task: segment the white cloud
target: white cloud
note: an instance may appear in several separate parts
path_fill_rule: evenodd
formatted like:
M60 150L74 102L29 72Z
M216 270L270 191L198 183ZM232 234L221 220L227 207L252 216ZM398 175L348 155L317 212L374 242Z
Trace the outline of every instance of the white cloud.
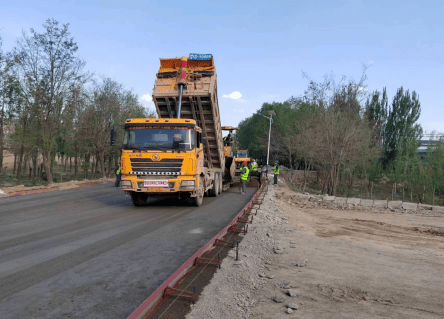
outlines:
M152 97L151 94L146 94L142 96L141 99L147 102L151 102L152 101Z
M142 95L142 97L140 99L142 104L146 107L150 108L154 107L154 103L152 99L152 95L150 94L144 94L146 95Z
M235 100L241 100L242 95L239 91L235 91L227 95L225 94L224 93L223 98L227 98Z

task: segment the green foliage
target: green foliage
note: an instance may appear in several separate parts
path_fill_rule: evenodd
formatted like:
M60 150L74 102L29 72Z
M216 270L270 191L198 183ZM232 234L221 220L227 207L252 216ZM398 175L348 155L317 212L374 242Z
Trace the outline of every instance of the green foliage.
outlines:
M236 133L235 136L239 144L239 148L244 149L248 149L251 157L257 159L266 160L266 146L265 150L259 139L261 137L268 136L268 129L266 128L265 121L256 114L242 121L238 125L239 129Z
M427 194L430 194L429 199L434 204L435 197L434 196L436 191L444 191L443 168L444 170L444 142L441 138L439 141L431 141L428 148L425 162L420 164L419 176L417 177L419 184L423 186L417 192L419 196L425 198Z
M87 172L91 167L91 163L89 162L83 161L80 166L80 167L83 171L84 169L85 175Z
M388 103L386 89L385 87L381 96L380 91L376 91L367 99L365 107L365 116L367 119L372 132L374 146L382 146L382 137L383 131L387 121L388 107Z
M411 96L408 90L405 93L402 86L397 92L394 98L388 115L386 124L383 131L383 147L384 145L383 162L384 166L386 166L392 161L396 159L402 149L402 145L405 145L411 141L417 141L422 133L422 129L420 125L416 123L419 118L421 109L417 94L414 90Z
M44 167L47 175L48 183L52 183L52 174L50 170L51 165L50 160L51 154L56 152L58 144L57 139L60 135L60 128L66 124L63 120L65 113L71 112L74 105L69 99L73 90L86 83L90 74L81 72L86 63L77 57L78 46L68 31L68 23L59 28L59 22L53 19L48 19L44 25L44 33L39 33L33 29L30 30L31 36L24 33L14 51L18 62L15 68L19 79L20 91L24 101L24 105L20 115L24 128L31 126L36 146L42 151Z
M273 118L270 148L270 162L277 158L291 166L295 165L297 158L296 152L297 148L295 137L303 128L308 119L315 110L310 104L299 98L292 97L283 103L278 102L268 103L264 103L257 113L247 118L239 123L239 129L236 134L240 149L248 149L252 157L259 160L262 165L266 163L270 123L269 118L269 111L274 111L276 115L272 117Z
M384 173L381 161L380 160L379 156L375 156L368 165L367 172L368 176L368 180L372 182L379 182Z
M24 33L11 53L3 54L0 43L0 165L2 158L2 149L5 145L8 150L22 158L30 165L37 155L43 155L44 168L49 184L52 180L52 169L56 155L62 155L64 159L75 157L78 163L80 158L84 158L88 163L91 159L100 164L98 169L105 174L106 168L120 156L120 146L109 147L109 131L113 125L122 125L127 118L157 117L154 110L145 108L140 102L138 96L115 81L105 77L95 80L89 72L82 72L86 63L77 56L78 45L70 35L68 23L63 25L53 19L48 19L43 26L43 32L31 29L29 34ZM13 126L12 134L4 135L5 127L8 123ZM118 140L123 141L123 131L118 129Z

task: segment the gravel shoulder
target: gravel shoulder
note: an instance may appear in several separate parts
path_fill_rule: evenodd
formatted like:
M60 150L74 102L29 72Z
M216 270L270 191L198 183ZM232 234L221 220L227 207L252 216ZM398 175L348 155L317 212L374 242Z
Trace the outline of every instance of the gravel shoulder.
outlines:
M409 213L393 212L387 209L369 209L360 207L340 209L330 209L304 199L284 186L270 186L264 203L240 246L240 261L235 262L234 253L225 259L209 285L205 289L187 318L376 318L444 318L444 237L425 230L444 226L444 215L426 213Z

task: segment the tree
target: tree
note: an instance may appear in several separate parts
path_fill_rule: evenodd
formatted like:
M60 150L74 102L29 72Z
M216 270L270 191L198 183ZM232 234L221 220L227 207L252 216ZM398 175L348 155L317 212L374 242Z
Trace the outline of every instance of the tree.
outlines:
M442 139L436 140L432 137L429 144L427 152L426 161L423 165L425 174L424 175L427 179L425 185L430 191L432 199L432 205L434 205L435 199L435 194L436 190L443 190L444 182L443 184L444 154L444 144Z
M14 115L14 107L16 103L18 95L17 92L17 79L12 72L14 65L16 61L11 53L3 53L2 48L2 40L0 36L0 108L1 106L0 113L0 172L3 167L3 152L5 148L5 126L10 123Z
M354 171L358 164L370 162L377 152L376 148L371 148L371 132L367 120L361 117L362 108L361 101L365 95L364 82L366 78L364 72L358 84L351 79L347 84L344 77L337 86L333 77L327 77L323 83L311 82L304 96L305 100L315 110L306 128L297 136L300 150L306 154L312 154L314 162L318 163L322 176L322 187L324 192L335 196L341 173L345 170L350 174Z
M69 24L65 24L62 28L58 28L59 22L53 19L48 19L44 25L45 32L40 34L31 28L31 37L24 32L15 51L19 61L17 69L19 73L21 89L26 105L32 106L33 112L40 125L39 147L43 156L43 165L49 185L53 182L51 167L51 157L56 147L57 132L62 124L61 119L68 106L67 97L71 88L83 83L89 78L89 74L82 72L85 62L79 59L76 55L78 47L68 31Z
M369 183L368 188L370 188L370 199L373 199L373 183L375 182L379 182L381 178L383 175L383 171L380 159L380 154L377 154L368 164L367 169L368 179Z
M365 107L365 116L368 120L372 132L374 144L376 146L382 146L384 129L387 121L387 116L388 102L387 97L386 88L384 88L382 94L378 91L374 92L371 97L368 98Z
M106 177L106 171L111 172L112 160L114 157L116 163L119 156L120 147L118 146L111 147L109 144L109 139L111 127L116 124L122 124L128 118L136 118L155 117L152 111L146 112L144 108L140 103L137 96L133 93L124 89L122 85L106 77L102 82L98 83L89 94L89 99L79 114L78 139L82 142L80 146L86 154L91 154L96 158L95 162L99 164L102 177ZM85 162L89 162L89 156L85 156ZM108 159L108 165L106 169L105 163ZM123 138L120 131L119 137Z
M398 156L400 150L402 145L406 145L410 140L418 140L423 131L420 125L416 123L419 118L421 110L418 96L414 90L411 96L408 90L404 92L403 87L400 87L394 97L387 119L387 123L385 126L383 133L383 165L385 167Z
M371 160L374 155L374 150L370 148L371 140L371 133L366 122L354 114L343 112L331 108L324 112L321 112L311 120L310 126L299 135L300 145L301 149L306 153L311 152L316 162L322 165L323 179L323 183L322 187L324 192L335 196L341 171L345 168L349 166L353 169L362 161L366 162Z
M269 122L264 119L257 114L252 114L254 115L241 121L238 126L239 130L235 134L236 139L238 142L240 148L249 150L249 155L256 159L266 160L267 153L268 135L268 126ZM260 140L261 137L266 137L266 141L265 146L263 141L264 139Z

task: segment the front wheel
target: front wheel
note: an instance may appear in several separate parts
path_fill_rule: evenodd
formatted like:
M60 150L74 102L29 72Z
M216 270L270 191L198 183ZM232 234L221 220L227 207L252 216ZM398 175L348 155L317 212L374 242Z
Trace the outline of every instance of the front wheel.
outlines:
M200 175L199 180L199 188L197 192L197 196L191 198L193 205L198 206L198 207L202 205L203 201L204 193L204 184L203 179Z

